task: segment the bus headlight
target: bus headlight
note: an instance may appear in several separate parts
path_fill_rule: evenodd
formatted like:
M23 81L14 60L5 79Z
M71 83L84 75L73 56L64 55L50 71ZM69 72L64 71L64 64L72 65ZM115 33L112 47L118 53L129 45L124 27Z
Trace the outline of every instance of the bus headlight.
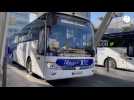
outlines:
M47 67L50 69L61 70L63 69L59 66L58 66L54 63L47 63Z
M96 66L93 64L91 64L90 68L94 68Z
M48 63L47 66L49 69L55 69L57 67L52 63Z

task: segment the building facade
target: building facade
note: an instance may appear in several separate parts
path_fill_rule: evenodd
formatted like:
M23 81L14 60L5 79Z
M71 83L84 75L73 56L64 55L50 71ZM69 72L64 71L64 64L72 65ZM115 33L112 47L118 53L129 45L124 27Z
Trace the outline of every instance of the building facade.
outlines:
M106 34L111 33L122 32L123 30L123 28L127 27L131 27L132 30L134 28L133 25L134 27L134 19L130 19L132 20L128 23L126 23L123 21L123 17L115 17L117 18L113 18L106 32ZM133 28L132 28L132 27L133 27Z
M14 39L14 35L17 33L19 33L19 32L25 25L29 24L30 20L30 13L28 12L9 12L9 17L13 20L15 21L10 22L8 28L8 35L7 36L8 40L8 44L11 45L12 45Z

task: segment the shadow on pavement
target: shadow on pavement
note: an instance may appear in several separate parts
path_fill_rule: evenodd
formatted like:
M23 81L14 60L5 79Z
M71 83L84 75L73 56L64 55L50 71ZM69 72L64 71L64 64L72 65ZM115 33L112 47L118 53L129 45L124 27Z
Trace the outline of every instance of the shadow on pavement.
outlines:
M25 71L26 73L26 68L25 68L22 66L16 63L11 64L14 65L12 66L22 71ZM38 79L43 79L41 77L36 74L32 73L32 76Z
M120 68L116 68L115 70L126 71L130 72L134 72L133 70L125 69ZM96 67L101 68L105 68L105 69L107 68L101 65L96 65ZM111 71L113 68L110 68Z
M14 65L11 67L14 67L20 70L25 70L27 69L22 66L14 62L10 65Z
M120 79L106 76L104 75L95 74L94 76L88 77L79 78L71 79L59 80L55 81L51 81L48 83L55 87L134 87L134 82Z
M55 87L134 87L134 81L131 81L131 79L127 80L125 80L118 78L113 77L105 75L102 75L98 73L95 74L95 75L88 77L77 78L69 79L56 80L52 81L47 81L49 84ZM21 65L17 65L13 66L20 70L25 70L25 68L21 67L19 66ZM34 74L31 75L38 79L41 79L38 75ZM39 85L43 87L45 85L41 85L41 84Z

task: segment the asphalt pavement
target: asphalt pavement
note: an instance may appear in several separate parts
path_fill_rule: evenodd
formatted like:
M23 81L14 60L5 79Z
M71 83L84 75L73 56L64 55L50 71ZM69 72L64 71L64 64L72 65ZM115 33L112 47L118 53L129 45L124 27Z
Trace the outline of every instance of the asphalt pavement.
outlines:
M96 67L96 71L94 75L89 77L85 77L72 79L68 79L53 81L46 81L41 79L41 78L34 74L33 75L29 75L27 74L25 69L22 67L18 65L8 65L7 78L7 87L134 87L134 72L132 72L121 70L110 69L110 72L107 72L105 68L101 67ZM1 80L1 75L0 78Z

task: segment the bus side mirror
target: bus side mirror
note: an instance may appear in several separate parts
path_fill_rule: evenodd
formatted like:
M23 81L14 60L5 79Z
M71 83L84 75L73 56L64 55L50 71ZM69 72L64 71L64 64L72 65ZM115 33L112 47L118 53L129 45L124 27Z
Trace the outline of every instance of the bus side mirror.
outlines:
M95 52L97 55L97 48L95 48Z
M92 57L95 57L97 50L95 49L84 49L90 54L91 54Z
M96 53L97 53L97 49L93 49L92 51L92 55L90 56L95 57Z

